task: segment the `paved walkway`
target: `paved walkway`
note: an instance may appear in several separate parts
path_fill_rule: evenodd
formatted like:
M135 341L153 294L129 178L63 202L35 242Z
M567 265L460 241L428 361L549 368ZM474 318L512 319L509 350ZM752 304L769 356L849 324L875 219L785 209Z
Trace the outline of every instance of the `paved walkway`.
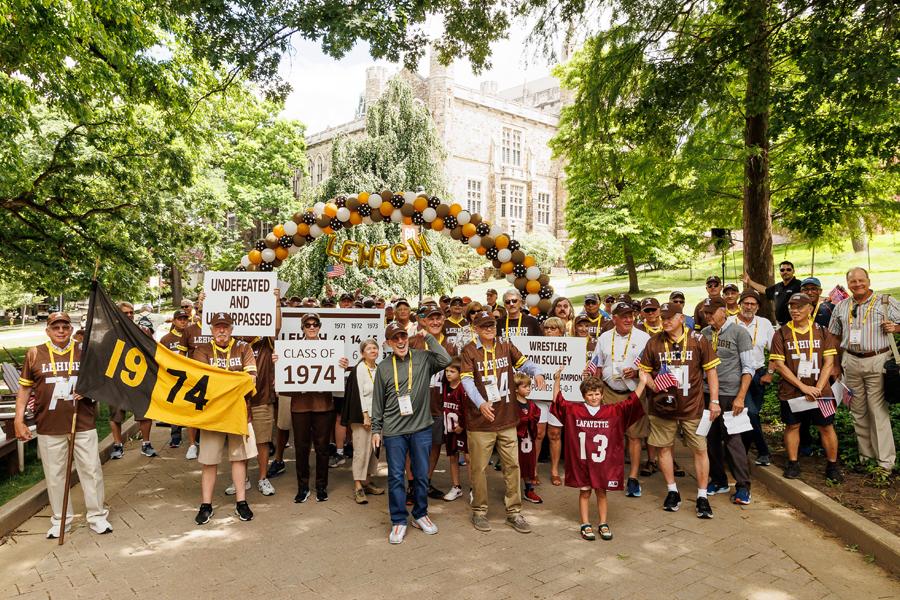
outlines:
M577 501L574 489L551 487L546 464L542 466L544 505L525 507L535 533L522 536L503 524L501 474L490 472L493 532L481 534L470 527L464 500L432 503L431 514L441 532L431 538L411 528L404 544L393 547L386 542L389 525L385 496L373 498L366 507L352 503L349 466L332 471L329 502L294 505L295 482L290 461L287 473L274 481L279 493L266 499L253 490L247 495L257 518L246 524L232 516L233 504L221 493L216 498L216 513L210 525L196 528L193 521L199 500L199 465L183 460L183 451L163 449L161 458L145 459L132 441L123 460L110 462L105 469L108 501L115 533L103 537L91 533L80 516L64 547L43 538L49 525L47 509L28 521L0 547L0 598L111 598L266 598L393 598L562 598L646 599L650 598L847 599L900 598L900 583L783 504L758 486L752 506L738 508L720 496L712 498L715 520L698 521L688 500L677 514L660 510L665 488L659 473L646 481L643 498L630 500L620 493L612 495L610 517L614 541L582 542L577 533ZM682 496L691 499L694 479L681 479ZM438 473L434 482L446 488L448 473ZM163 446L164 430L154 429L157 448ZM75 487L76 510L81 510L81 491ZM219 490L227 483L220 473Z

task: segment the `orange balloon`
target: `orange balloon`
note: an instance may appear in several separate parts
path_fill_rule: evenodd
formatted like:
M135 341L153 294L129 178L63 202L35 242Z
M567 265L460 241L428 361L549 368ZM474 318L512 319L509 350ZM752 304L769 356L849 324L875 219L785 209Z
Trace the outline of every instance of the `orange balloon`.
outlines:
M526 284L526 289L528 293L538 293L541 287L540 282L536 280L529 280Z
M412 218L410 217L403 217L403 223L407 225L412 225Z
M540 313L540 309L536 306L534 306L529 309L529 312L534 316L538 316Z
M358 195L358 199L360 203L365 203L367 202L370 195L369 193L364 191L365 192L360 192Z
M476 226L470 223L468 223L462 226L462 232L464 236L471 238L476 234Z
M248 258L252 264L259 265L262 261L261 252L255 249L248 252Z
M450 206L449 213L450 215L456 217L462 210L462 206L458 204L453 204Z
M275 235L279 238L286 234L283 226L282 224L277 224L279 225L275 225L272 231Z
M483 247L478 247L476 250L476 252L480 255L484 256L486 253L486 249Z
M325 203L325 207L323 213L329 217L335 217L338 209L335 203Z
M413 205L416 211L422 212L427 207L428 203L428 199L424 197L420 196L414 200Z
M444 222L442 218L438 217L432 221L431 226L432 230L437 231L442 231L444 228Z
M508 262L502 263L500 269L503 274L508 274L512 273L514 268L514 264L510 261Z
M526 267L530 267L535 265L536 261L534 257L532 256L526 256L522 264Z
M500 234L495 239L495 247L499 250L507 248L509 244L510 238L505 234Z
M382 216L386 217L390 217L394 209L390 202L382 202L381 206L380 206L379 210Z
M302 223L297 225L297 233L302 236L307 236L309 233L309 227L306 223Z
M288 257L289 253L287 249L279 246L275 250L276 258L282 260L286 259Z
M349 223L353 225L358 225L362 223L362 219L361 215L357 212L356 213L355 211L350 213Z
M328 226L322 229L325 234L333 234L334 232L333 228L329 226Z

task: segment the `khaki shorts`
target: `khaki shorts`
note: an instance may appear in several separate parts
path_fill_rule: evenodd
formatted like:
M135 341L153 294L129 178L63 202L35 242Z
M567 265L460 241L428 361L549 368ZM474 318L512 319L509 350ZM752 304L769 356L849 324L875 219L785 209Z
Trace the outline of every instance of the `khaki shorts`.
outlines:
M633 439L641 439L650 436L650 422L647 415L648 407L648 401L645 393L640 399L643 408L645 413L640 419L627 428L626 433L627 437ZM626 400L630 397L630 392L624 393L614 390L607 385L603 388L602 404L607 405L615 404Z
M127 414L125 410L121 409L117 409L111 413L110 417L110 421L119 425L120 425L125 421ZM138 419L134 419L138 422L148 421L150 419Z
M227 445L227 457L230 462L241 461L258 456L253 428L251 426L246 437L234 434L228 434L221 432L202 430L199 446L198 463L205 465L218 465L221 461Z
M276 425L279 430L288 431L292 430L291 407L291 397L283 395L277 395L277 421Z
M271 404L256 406L251 407L252 422L251 423L257 445L266 444L272 441L272 433L274 422L274 410Z
M672 447L675 441L679 425L684 433L684 443L686 447L698 451L707 451L707 441L705 436L697 435L696 431L701 419L668 419L651 415L649 418L650 432L647 444L658 447Z

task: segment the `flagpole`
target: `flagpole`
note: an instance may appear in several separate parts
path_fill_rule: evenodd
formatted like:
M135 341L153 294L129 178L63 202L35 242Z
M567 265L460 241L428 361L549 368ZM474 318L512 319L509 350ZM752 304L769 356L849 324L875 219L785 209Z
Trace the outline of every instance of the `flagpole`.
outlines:
M64 494L61 515L61 525L59 541L59 545L63 545L65 536L67 511L68 506L74 450L78 409L79 405L79 396L76 395L74 400L73 412L70 435L68 441Z

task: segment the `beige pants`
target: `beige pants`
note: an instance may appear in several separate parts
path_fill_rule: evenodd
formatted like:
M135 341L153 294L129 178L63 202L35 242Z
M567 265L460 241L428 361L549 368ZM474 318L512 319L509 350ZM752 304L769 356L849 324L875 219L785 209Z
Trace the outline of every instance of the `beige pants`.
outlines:
M855 393L849 408L853 417L860 457L874 458L880 466L889 469L893 467L896 457L896 448L893 436L888 405L884 396L883 365L891 354L887 353L868 358L859 358L845 352L842 359L842 366L844 374L844 383Z
M377 471L377 460L373 453L372 444L372 437L371 430L367 430L361 423L351 423L351 430L353 449L352 467L353 479L356 481L368 482L370 476L375 475Z
M470 476L473 489L473 503L471 507L474 513L483 515L487 513L488 507L487 481L485 472L495 446L502 464L502 471L506 489L504 501L507 515L515 515L521 511L520 471L518 461L518 442L515 426L496 432L467 431L467 437L470 461Z
M98 436L96 430L76 432L74 451L74 462L84 496L86 518L89 524L99 524L106 521L109 512L104 505L105 494L102 470L98 449ZM37 435L38 447L44 471L50 505L52 510L51 525L59 528L62 518L62 508L65 485L68 442L68 435ZM66 524L71 523L73 513L71 493L67 509Z
M290 406L291 404L291 400L290 396L280 395L277 398L277 412L276 425L279 430L286 431L291 431L292 427L292 422Z

